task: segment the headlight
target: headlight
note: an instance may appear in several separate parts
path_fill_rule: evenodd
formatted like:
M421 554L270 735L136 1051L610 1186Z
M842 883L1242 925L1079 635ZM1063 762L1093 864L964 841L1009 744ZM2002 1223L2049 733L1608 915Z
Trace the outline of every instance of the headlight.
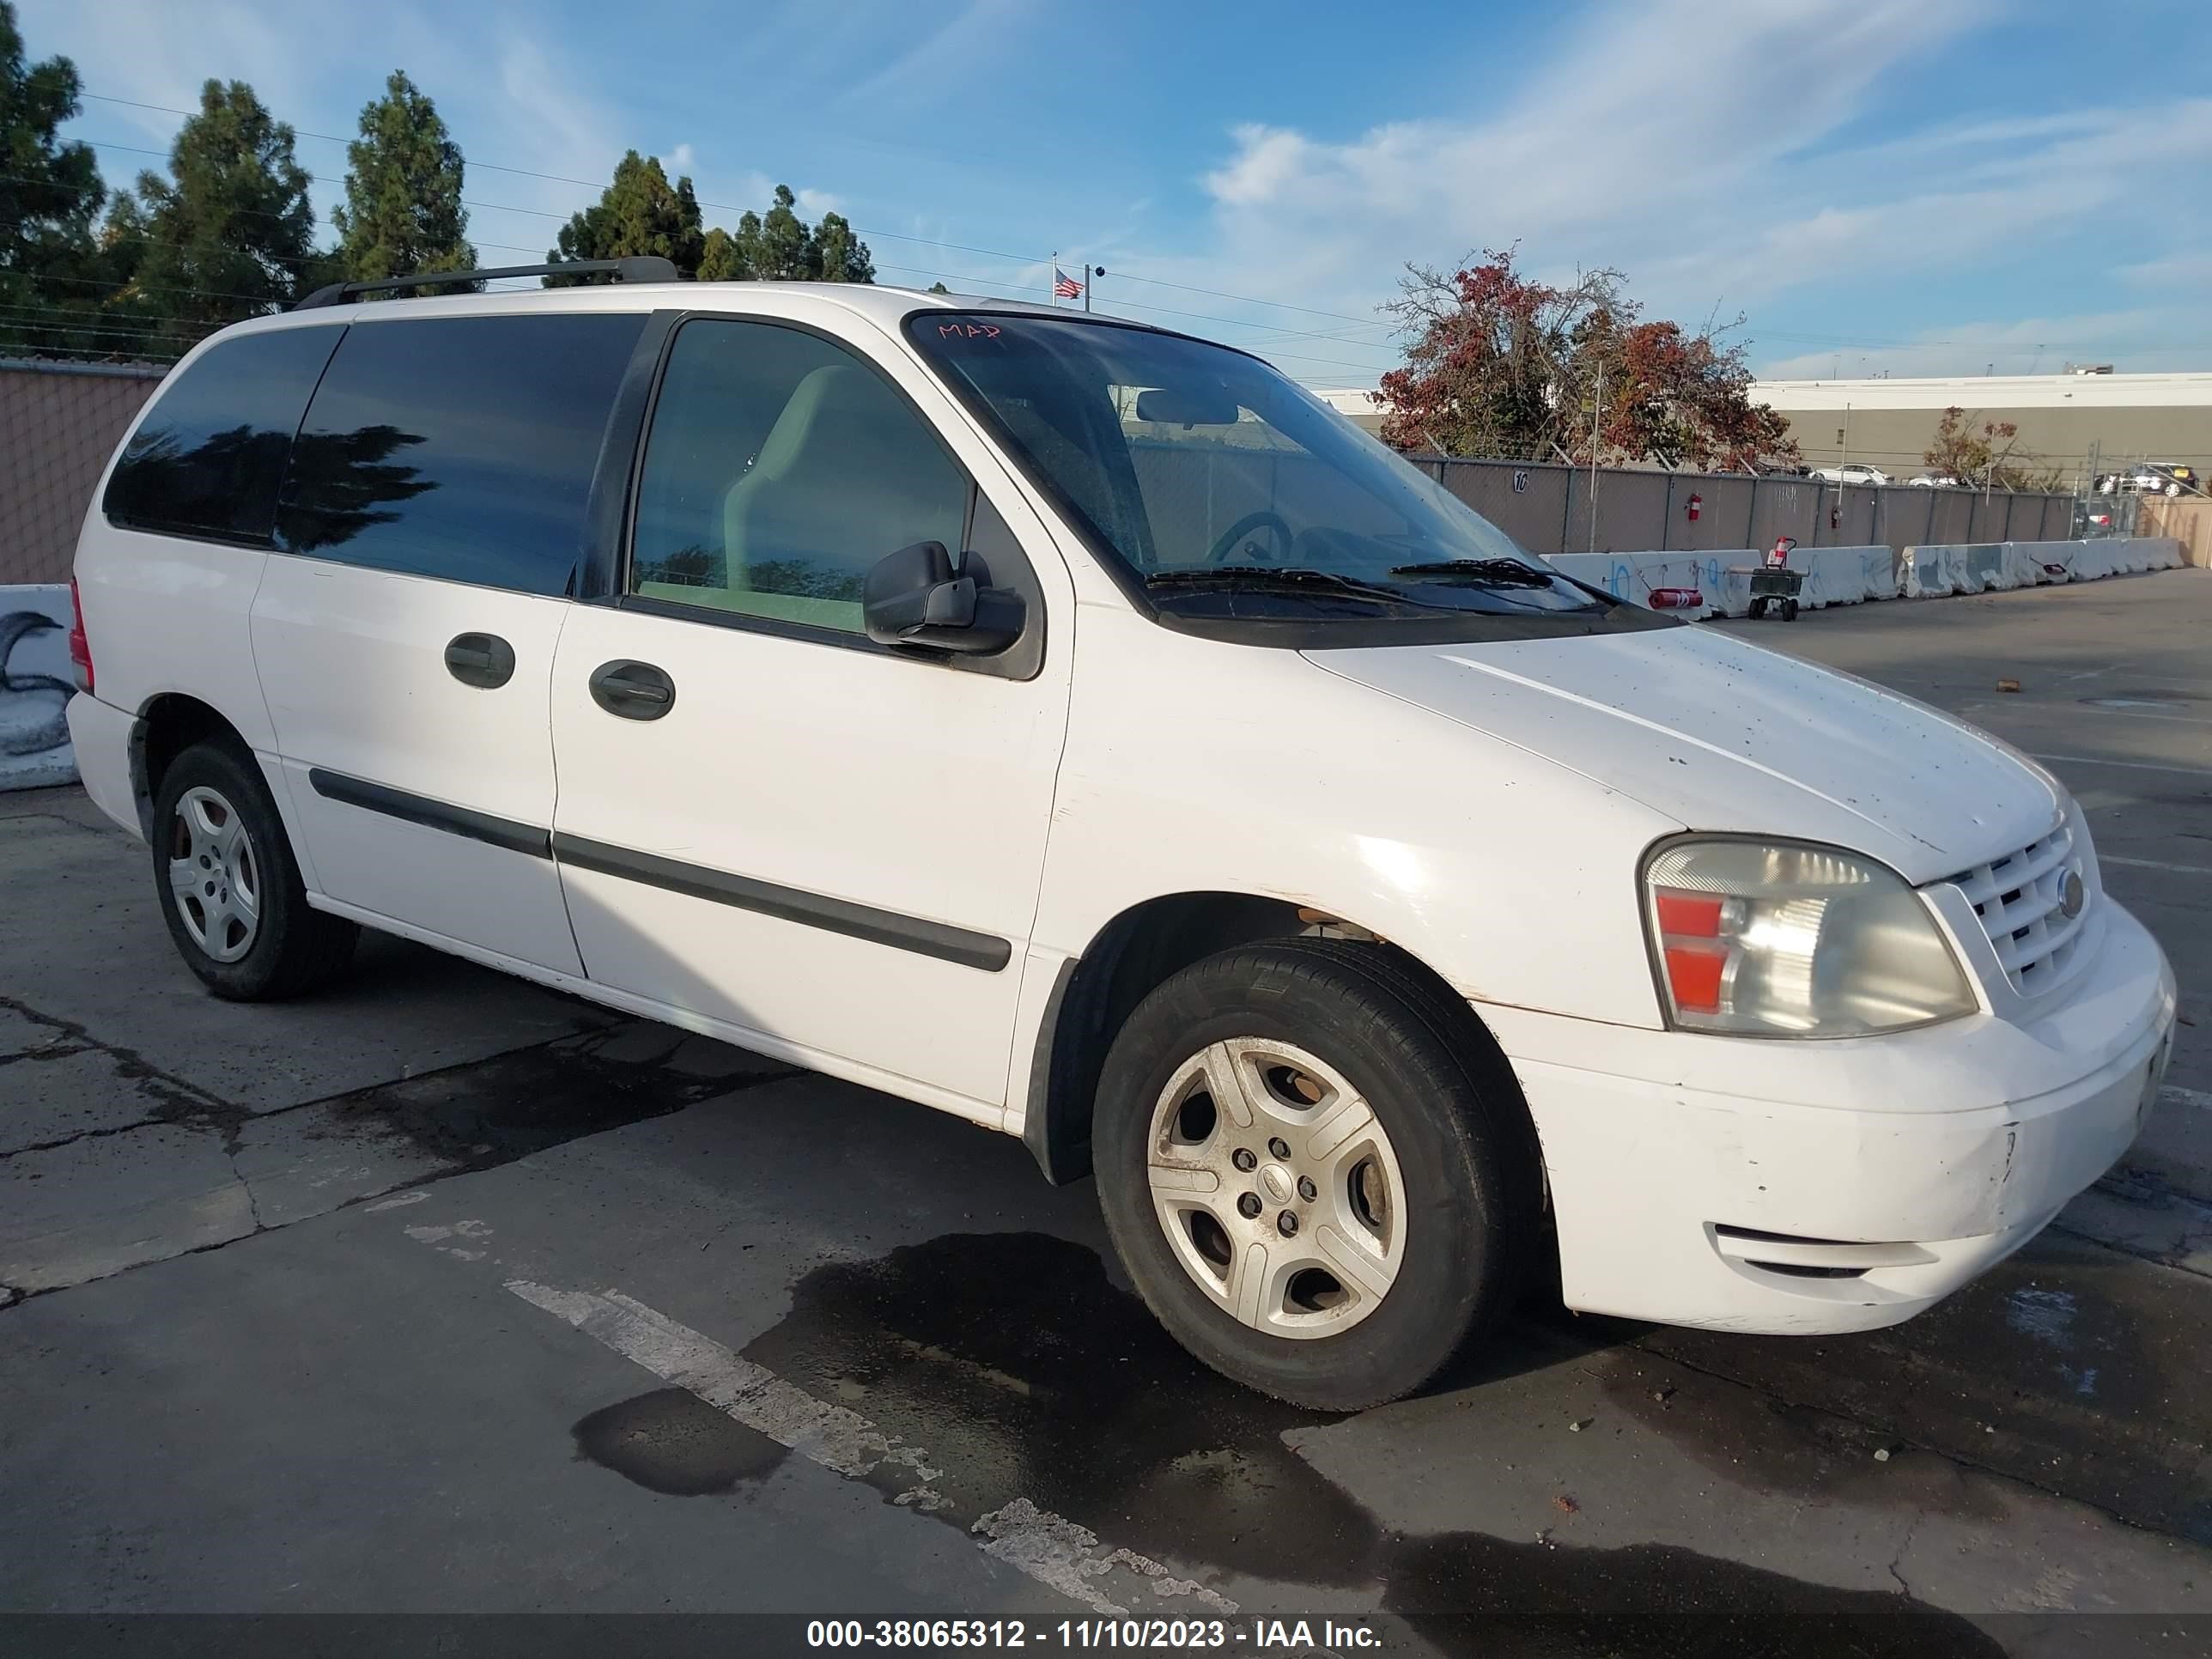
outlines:
M1672 1025L1696 1030L1769 1036L1837 1037L1897 1030L1973 1012L1978 1006L1965 975L1925 903L1899 876L1881 864L1839 849L1783 842L1687 839L1661 844L1648 857L1644 874L1646 920L1662 994Z

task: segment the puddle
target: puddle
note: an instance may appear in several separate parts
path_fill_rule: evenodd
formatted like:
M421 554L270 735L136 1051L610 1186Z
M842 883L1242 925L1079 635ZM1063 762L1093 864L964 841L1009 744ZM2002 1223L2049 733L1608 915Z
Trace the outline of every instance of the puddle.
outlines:
M700 1496L732 1492L741 1481L756 1480L775 1469L788 1454L782 1444L732 1419L684 1389L665 1387L587 1414L573 1429L577 1455L653 1492L672 1496Z
M1696 1655L1996 1653L1968 1624L1891 1594L1837 1592L1666 1547L1593 1551L1464 1534L1413 1538L1384 1531L1374 1516L1295 1452L1300 1434L1342 1419L1267 1401L1214 1376L1173 1344L1137 1299L1112 1284L1093 1250L1049 1236L944 1236L868 1262L824 1265L793 1286L792 1312L744 1353L817 1397L849 1404L892 1436L926 1448L944 1503L935 1518L966 1530L979 1515L1019 1496L1178 1570L1196 1565L1291 1583L1385 1594L1385 1607L1449 1653L1538 1652ZM1500 1648L1498 1621L1525 1621L1528 1643Z
M1371 1516L1282 1443L1285 1432L1334 1419L1259 1397L1201 1367L1170 1339L1138 1300L1110 1283L1097 1254L1064 1239L1027 1234L946 1236L872 1261L817 1268L793 1288L792 1313L744 1353L818 1398L848 1403L889 1432L927 1449L950 1515L973 1517L1018 1495L1096 1529L1129 1547L1255 1574L1339 1586L1367 1582L1380 1533Z

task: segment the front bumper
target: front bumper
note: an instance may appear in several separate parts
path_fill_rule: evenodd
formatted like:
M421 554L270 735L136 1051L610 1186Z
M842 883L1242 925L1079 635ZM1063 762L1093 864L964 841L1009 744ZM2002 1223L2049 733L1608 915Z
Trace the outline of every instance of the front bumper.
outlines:
M2158 945L2134 918L2108 899L2095 958L2043 1018L2016 1022L1984 1015L1893 1036L1824 1042L1759 1042L1635 1030L1490 1006L1478 1007L1510 1058L1539 1129L1558 1231L1565 1300L1575 1309L1665 1322L1753 1332L1815 1334L1873 1328L1908 1318L2017 1249L2118 1159L2139 1133L2170 1052L2175 1005L2173 977Z

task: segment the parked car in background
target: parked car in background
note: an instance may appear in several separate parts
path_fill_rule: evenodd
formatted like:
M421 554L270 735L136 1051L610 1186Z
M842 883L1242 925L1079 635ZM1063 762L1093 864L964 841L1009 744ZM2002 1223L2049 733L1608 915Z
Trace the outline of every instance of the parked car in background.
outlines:
M2205 493L2203 472L2188 463L2147 461L2135 464L2099 479L2097 485L2098 494L2131 492L2178 496L2185 493Z
M1809 476L1829 482L1848 484L1887 485L1893 482L1890 474L1873 465L1857 463L1849 463L1835 466L1812 467Z
M1051 1181L1096 1176L1106 1231L1147 1306L1201 1360L1265 1393L1328 1412L1366 1407L1419 1387L1537 1281L1577 1310L1741 1333L1830 1334L1896 1324L2021 1248L2127 1151L2157 1092L2176 1022L2174 980L2157 942L2102 884L2089 821L2058 779L1996 738L1902 696L1574 584L1262 360L1209 341L1065 309L853 284L674 282L667 261L634 261L647 281L356 304L354 284L215 334L167 376L95 490L76 556L70 728L91 799L148 845L145 872L177 951L212 995L247 1002L306 994L343 973L362 926L916 1102L1023 1140ZM777 1126L871 1166L849 1220L903 1172L850 1123Z
M1915 487L1936 487L1949 488L1962 487L1960 480L1954 476L1945 473L1929 472L1918 475L1907 481L1909 485Z
M2112 505L2077 499L2074 504L2074 524L2070 538L2076 539L2108 536L2118 533L2116 509Z

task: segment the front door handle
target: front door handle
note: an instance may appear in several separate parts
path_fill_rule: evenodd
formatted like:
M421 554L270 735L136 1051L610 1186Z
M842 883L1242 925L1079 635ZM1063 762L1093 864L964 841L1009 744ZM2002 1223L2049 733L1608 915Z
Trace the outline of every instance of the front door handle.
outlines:
M588 684L592 699L606 712L625 719L647 720L660 719L672 710L675 701L675 686L666 672L652 665L629 659L617 659L603 665L591 675Z
M449 672L463 684L481 689L498 689L512 679L517 662L510 643L495 635L471 632L456 635L444 649L444 662Z

